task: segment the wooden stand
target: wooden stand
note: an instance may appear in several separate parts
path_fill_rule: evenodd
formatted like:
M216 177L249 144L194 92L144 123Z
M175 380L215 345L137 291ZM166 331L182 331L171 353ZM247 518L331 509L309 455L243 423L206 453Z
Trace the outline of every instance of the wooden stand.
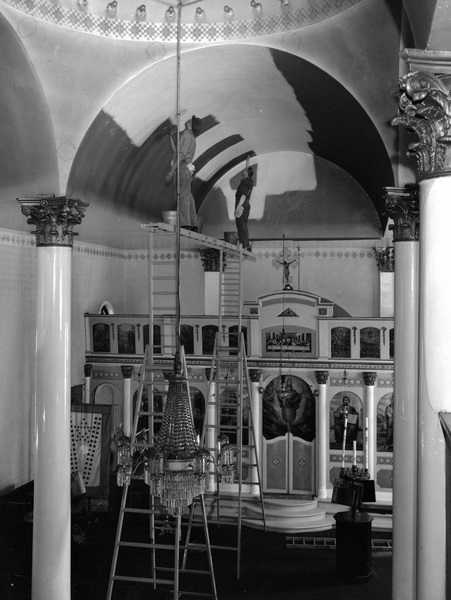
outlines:
M347 581L367 581L371 577L372 571L371 540L371 523L374 518L367 513L351 510L333 515L336 522L336 569L339 577Z
M337 498L332 501L352 505L351 511L335 513L334 517L336 524L336 569L339 576L343 580L356 582L369 580L372 573L372 559L371 550L372 534L371 523L374 518L367 513L358 511L362 501L374 501L375 497L374 488L374 481L364 478L345 476L341 477L344 486L338 489Z

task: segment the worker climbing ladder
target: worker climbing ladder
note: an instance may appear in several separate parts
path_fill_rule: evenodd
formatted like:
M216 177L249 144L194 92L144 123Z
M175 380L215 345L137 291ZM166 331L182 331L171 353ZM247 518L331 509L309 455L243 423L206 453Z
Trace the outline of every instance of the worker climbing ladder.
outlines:
M200 597L204 596L216 598L216 592L204 494L197 496L186 519L176 515L174 522L165 514L158 500L147 492L149 498L147 506L134 506L135 488L143 478L142 467L146 450L152 446L162 416L165 394L160 372L171 371L176 345L174 326L177 310L178 292L175 287L176 266L172 259L175 245L174 227L163 224L142 227L149 229L149 301L149 342L141 371L129 447L130 468L118 473L125 481L119 513L118 527L114 548L107 600L112 600L115 586L127 582L132 585L166 586L172 589L175 599L183 593L190 593L180 588L180 577L210 576L211 593L195 593ZM230 549L237 551L237 575L240 571L243 480L243 451L251 453L253 458L247 465L255 475L252 489L258 491L264 520L264 509L261 491L258 457L250 396L249 371L247 367L244 338L241 333L241 281L244 256L256 260L252 255L220 240L184 230L180 236L190 243L194 242L219 251L220 274L218 334L213 355L212 376L209 382L210 390L216 385L220 394L225 384L233 385L236 400L221 406L217 419L205 424L203 436L210 438L213 429L215 440L212 454L218 460L216 440L221 428L227 433L235 449L237 464L233 476L222 467L221 483L213 473L213 500L217 509L213 519L219 524L221 519L222 486L227 478L232 478L239 515L233 521L237 526L237 542ZM147 552L148 558L144 561L150 569L150 574L123 573L121 555L126 550L136 553L140 551ZM145 516L148 520L148 527L139 527L139 538L146 530L148 540L126 540L127 519ZM191 558L200 551L207 559L207 568L189 568ZM163 567L157 560L157 556L168 553L172 556L172 565ZM216 401L210 397L206 412L206 419ZM193 534L194 527L204 533L203 541ZM161 249L161 233L171 251ZM166 543L158 543L156 536L162 535ZM171 532L174 537L173 542L166 541ZM182 544L182 529L187 535ZM169 578L162 576L162 572L171 573ZM183 553L183 562L180 567L180 558ZM219 375L218 382L213 378Z

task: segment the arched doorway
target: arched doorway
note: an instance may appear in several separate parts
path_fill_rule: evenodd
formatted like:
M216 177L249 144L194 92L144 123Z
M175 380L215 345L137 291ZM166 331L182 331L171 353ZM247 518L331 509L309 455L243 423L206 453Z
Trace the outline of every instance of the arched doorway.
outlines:
M291 374L277 376L267 384L263 394L263 478L265 492L314 494L315 462L314 458L315 418L315 399L309 385L302 379Z

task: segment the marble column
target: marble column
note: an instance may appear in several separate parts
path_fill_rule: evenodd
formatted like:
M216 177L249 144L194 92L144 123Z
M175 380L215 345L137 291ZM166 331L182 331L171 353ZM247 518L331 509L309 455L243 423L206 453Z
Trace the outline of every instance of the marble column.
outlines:
M365 417L368 417L368 468L371 479L376 479L376 449L377 445L376 432L376 410L374 396L374 387L377 380L377 372L364 372L363 375L365 385L364 392Z
M394 313L394 247L390 246L389 247L375 248L377 262L379 270L379 274L380 288L379 292L380 298L380 306L379 313L380 317L393 317Z
M449 332L451 325L449 302L451 291L451 279L447 275L449 263L449 225L451 218L451 134L449 74L451 70L451 53L433 53L405 50L402 57L415 69L415 64L421 65L422 71L411 70L400 79L401 97L399 103L399 113L391 124L405 126L420 139L409 145L409 154L416 158L419 178L421 224L419 238L419 353L417 491L416 600L446 600L447 548L446 455L446 446L438 412L451 412L451 373L449 357Z
M127 365L122 365L121 370L123 378L123 433L127 436L131 436L132 422L132 403L131 386L133 371L133 366ZM148 410L152 410L150 406Z
M262 393L260 392L261 386L261 370L249 369L249 375L251 380L250 399L252 414L253 440L250 436L249 444L255 444L251 456L251 461L252 465L251 474L251 479L252 483L251 490L252 494L258 495L260 491L257 482L262 486L262 464L261 460L262 436Z
M23 214L28 217L27 222L35 226L37 253L37 318L36 347L36 432L34 490L33 509L32 600L71 600L71 524L70 401L71 291L71 275L73 236L73 226L81 223L87 204L64 197L39 197L18 199Z
M90 404L91 402L91 387L92 369L92 365L90 364L85 364L84 366L85 384L85 393L84 402Z
M220 399L216 398L217 389L217 385L212 377L208 391L207 408L205 416L206 421L205 434L205 438L201 444L209 450L214 460L214 463L210 462L209 465L209 470L210 476L207 485L207 491L210 492L216 491L216 471L215 464L217 463L218 453L217 444L219 429L217 428L218 422L218 412L217 407ZM211 373L211 368L206 368L205 372L206 377L209 381Z
M385 188L385 197L387 212L394 222L393 228L396 267L395 272L395 289L394 338L396 358L394 368L393 465L393 547L392 572L392 599L397 600L411 600L416 598L416 501L417 477L418 352L418 345L419 227L419 193L418 186L407 188Z
M213 248L204 248L199 250L205 273L204 274L204 315L217 315L218 313L219 294L220 282L220 250Z
M318 479L317 486L317 495L318 499L323 499L327 498L327 484L329 440L328 430L329 431L327 400L327 383L329 375L329 371L316 371L315 375L318 385L318 391L316 411L316 435L317 457L317 475Z

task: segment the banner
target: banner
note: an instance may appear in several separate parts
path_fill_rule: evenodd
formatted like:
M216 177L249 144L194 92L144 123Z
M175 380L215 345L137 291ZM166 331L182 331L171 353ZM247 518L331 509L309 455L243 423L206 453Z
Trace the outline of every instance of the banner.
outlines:
M73 404L71 408L71 472L80 474L86 489L87 495L91 497L107 497L109 493L109 481L111 434L111 405Z

